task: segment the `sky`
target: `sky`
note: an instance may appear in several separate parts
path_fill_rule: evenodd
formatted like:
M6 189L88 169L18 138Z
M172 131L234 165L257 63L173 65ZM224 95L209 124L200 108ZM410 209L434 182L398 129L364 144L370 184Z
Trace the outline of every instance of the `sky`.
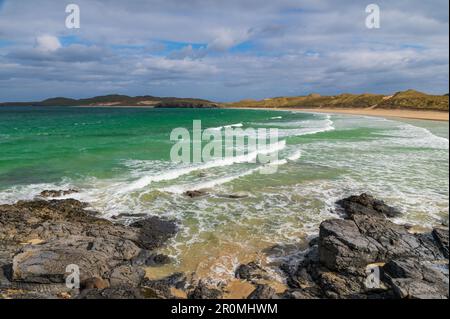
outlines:
M34 101L57 96L80 98L109 94L197 97L222 102L280 96L294 96L315 93L330 95L345 93L377 93L388 94L407 89L414 89L433 94L443 94L449 92L449 0L281 0L273 1L251 0L72 0L0 0L0 101ZM65 10L70 2L80 7L80 29L68 29L65 22L68 15ZM366 6L373 3L380 7L380 28L366 28Z

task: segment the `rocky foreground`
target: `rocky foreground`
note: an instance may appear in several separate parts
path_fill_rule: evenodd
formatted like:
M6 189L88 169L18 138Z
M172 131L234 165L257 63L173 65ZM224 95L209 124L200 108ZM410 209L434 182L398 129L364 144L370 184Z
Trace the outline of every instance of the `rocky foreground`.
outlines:
M62 200L37 199L12 205L0 205L0 298L182 298L203 299L220 298L224 295L221 287L212 287L190 275L177 273L161 280L150 280L146 278L144 269L171 262L170 258L156 253L156 249L164 245L177 231L176 222L153 217L140 219L128 226L99 218L96 212L87 210L87 204L72 199ZM438 227L429 232L415 232L413 226L394 224L389 218L400 216L400 212L369 195L364 194L345 199L337 203L342 210L342 218L324 221L320 227L319 237L312 240L307 251L303 252L300 261L282 263L278 270L284 276L288 289L281 294L266 283L271 279L268 271L255 262L239 266L236 272L236 278L254 285L254 291L249 295L248 299L311 298L448 298L449 280L448 262L449 236L448 228ZM71 289L66 286L66 281L71 275L66 266L74 264L80 268L80 289ZM47 191L42 196L58 196L59 192Z

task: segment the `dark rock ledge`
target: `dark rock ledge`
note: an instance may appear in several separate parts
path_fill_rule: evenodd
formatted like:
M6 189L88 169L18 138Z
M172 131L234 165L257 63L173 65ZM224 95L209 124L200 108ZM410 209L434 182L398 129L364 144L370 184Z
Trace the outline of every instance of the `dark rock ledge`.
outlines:
M292 298L296 299L311 298L383 299L404 298L448 299L449 293L448 249L449 228L438 227L427 233L413 233L410 226L395 224L387 218L399 216L400 212L367 194L357 195L337 202L343 210L344 219L334 219L325 221L321 224L319 237L311 242L310 248L299 263L293 265L285 264L281 266L290 289L282 294L277 294L266 287L259 285L251 297L256 298ZM259 279L262 270L252 265L238 268L237 277L241 278L243 273L253 282Z
M166 298L214 299L223 297L222 287L212 287L204 280L194 280L195 274L176 273L162 280L150 280L144 277L144 268L172 262L167 256L158 254L155 250L165 244L178 231L175 222L153 217L142 219L127 226L96 217L96 212L86 210L87 204L71 199L61 200L37 200L9 205L0 205L0 298L84 298L88 299L109 298ZM266 283L271 281L270 272L256 262L239 266L236 272L236 278L251 283L256 289L247 297L251 299L291 298L295 299L320 298L448 298L449 281L448 262L448 228L438 227L427 233L413 233L411 226L394 224L389 218L399 216L401 212L366 194L353 196L338 202L343 218L324 221L320 227L319 237L312 240L300 261L288 262L278 267L284 275L289 288L283 293L278 293ZM79 290L68 289L65 284L66 268L69 263L79 265L81 273L81 286Z
M107 220L96 217L96 213L86 210L87 205L76 200L68 199L64 200L37 200L26 202L20 201L13 205L0 205L0 298L134 298L142 296L139 289L145 274L143 267L168 262L168 257L156 254L154 250L160 247L177 232L177 227L175 222L152 217L138 221L128 226L113 223ZM76 264L80 270L81 290L75 290L66 288L66 266Z

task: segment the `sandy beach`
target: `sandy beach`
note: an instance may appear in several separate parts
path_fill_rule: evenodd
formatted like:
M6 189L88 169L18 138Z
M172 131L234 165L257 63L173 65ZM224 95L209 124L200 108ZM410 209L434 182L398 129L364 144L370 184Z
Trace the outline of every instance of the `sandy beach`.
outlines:
M414 119L428 120L441 121L449 121L449 112L429 111L401 110L375 109L370 108L356 109L328 108L315 108L311 109L299 108L240 108L243 109L251 109L274 110L282 110L297 111L319 113L334 113L338 114L361 115L371 116L378 117L392 117Z

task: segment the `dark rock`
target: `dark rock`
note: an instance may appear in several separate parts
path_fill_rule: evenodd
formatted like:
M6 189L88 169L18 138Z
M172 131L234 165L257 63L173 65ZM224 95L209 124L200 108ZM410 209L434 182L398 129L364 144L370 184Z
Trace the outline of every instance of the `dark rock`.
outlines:
M123 219L136 218L140 218L140 219L144 218L149 215L143 213L139 213L135 214L131 213L121 213L117 215L112 217L112 219L117 220Z
M276 296L280 299L320 299L321 297L321 291L318 289L305 288L307 289L292 289L288 290L283 293Z
M111 287L121 286L138 287L141 283L145 276L145 272L142 268L136 267L129 265L120 265L112 270L112 271L108 277L110 282Z
M221 299L222 297L222 293L219 289L211 288L207 287L204 283L200 282L198 286L188 294L188 299Z
M21 286L25 292L33 293L43 285L49 287L56 284L64 286L67 266L74 265L79 266L81 282L99 277L111 281L111 286L121 286L138 287L144 275L143 270L133 263L146 247L150 249L163 245L176 231L176 224L154 217L137 222L131 227L118 224L96 217L97 213L86 210L87 204L71 199L64 200L48 200L20 201L13 205L0 205L0 269L9 269L9 277L7 281L3 270L0 276L0 288L7 284L14 287ZM149 263L161 263L166 261L163 256L155 254ZM56 290L43 293L50 298L56 297ZM89 286L96 286L90 282Z
M78 190L72 189L68 189L70 190L45 190L40 193L40 195L41 197L50 198L66 196L71 194L78 193Z
M185 275L181 273L176 273L160 280L151 280L146 278L141 285L144 289L144 294L146 298L159 299L172 299L176 298L172 293L172 288L183 290L186 288L187 283L187 279Z
M242 199L250 197L246 194L227 194L225 195L219 195L219 197L227 198L232 199Z
M318 246L319 244L319 240L320 238L319 237L315 237L311 239L308 244L310 246L308 247Z
M391 284L397 297L401 298L416 299L448 299L448 293L443 295L441 288L429 283L425 281L420 281L408 278L403 279L392 279Z
M66 275L66 269L68 265L75 265L79 267L80 271L80 279L83 280L92 277L105 277L108 271L125 260L129 260L138 255L140 250L133 242L119 239L112 240L100 238L82 237L73 237L51 241L41 245L25 247L22 251L13 258L13 279L17 281L39 283L60 283L65 282Z
M140 254L132 260L132 264L136 266L140 266L157 267L162 266L168 264L170 264L172 260L169 256L162 254L158 254L151 251L146 250L142 250Z
M287 284L292 288L283 294L279 294L279 298L308 298L312 297L366 299L421 298L448 298L448 229L436 229L431 233L411 233L412 228L405 225L397 225L386 218L397 215L393 209L388 207L382 202L364 194L360 196L354 196L340 202L346 211L346 219L334 219L323 222L320 227L318 246L313 242L301 261L293 269L292 265L284 264L281 268L287 277Z
M434 264L433 262L420 260L409 258L411 259L392 260L387 263L383 268L387 282L393 287L394 292L398 298L431 299L439 299L448 298L449 294L449 289L448 268L446 274L442 270L443 265Z
M178 228L175 222L161 219L157 217L152 217L130 224L131 227L139 229L139 241L143 248L150 250L155 249L162 246L165 242L176 234Z
M354 221L335 219L323 222L320 227L320 242L319 246L320 262L326 267L332 270L346 270L350 267L363 267L368 264L375 262L379 254L379 244L362 235Z
M383 201L375 199L374 197L368 194L362 194L358 196L351 196L342 200L338 201L337 204L343 208L347 216L351 217L358 214L370 216L387 217L397 217L401 215L400 211L393 207L386 205Z
M270 277L266 270L265 270L256 263L252 262L248 264L240 265L237 269L235 273L235 277L238 279L246 280L250 282L257 283L261 280L268 279L269 281Z
M254 291L249 295L247 299L260 299L258 300L265 299L273 299L276 293L275 289L267 285L257 285L255 291Z
M205 196L208 194L207 192L198 190L194 190L192 191L188 191L184 193L184 195L189 197L191 198L195 198Z
M438 244L442 252L446 258L449 258L449 229L435 228L432 233L432 234L434 238Z
M130 287L109 287L111 288L101 289L102 290L96 289L87 289L81 292L77 299L142 299L144 298L139 289Z

